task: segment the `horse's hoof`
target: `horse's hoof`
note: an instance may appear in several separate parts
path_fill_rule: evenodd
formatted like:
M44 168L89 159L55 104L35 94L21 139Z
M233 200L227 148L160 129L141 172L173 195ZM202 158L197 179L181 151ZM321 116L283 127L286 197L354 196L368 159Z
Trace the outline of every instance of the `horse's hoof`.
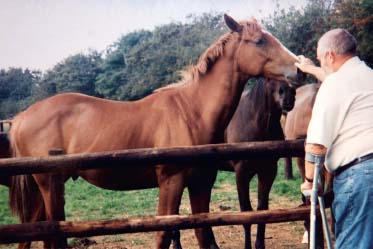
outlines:
M265 249L265 244L255 244L255 248L258 249Z

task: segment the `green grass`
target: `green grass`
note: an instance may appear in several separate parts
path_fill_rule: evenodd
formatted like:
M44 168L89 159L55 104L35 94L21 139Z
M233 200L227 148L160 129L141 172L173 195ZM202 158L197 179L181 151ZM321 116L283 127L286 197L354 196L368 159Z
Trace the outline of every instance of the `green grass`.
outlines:
M66 216L68 221L107 219L114 219L132 217L155 215L157 207L158 189L153 189L129 191L113 191L100 189L92 185L81 179L75 181L70 180L66 183L65 198L65 206ZM222 206L227 206L236 212L238 203L235 185L235 178L233 173L229 172L219 172L216 182L213 189L212 202L217 202ZM279 172L271 191L271 195L276 195L285 196L293 200L299 200L300 193L299 192L300 180L298 170L294 168L295 180L284 180L282 160L280 160ZM8 188L0 185L0 224L6 224L17 223L17 219L11 215L8 206ZM257 179L254 178L250 187L254 195L257 188ZM185 190L183 197L183 203L188 202L188 196ZM180 213L188 213L184 209ZM229 189L229 191L221 191L224 189ZM225 188L228 184L229 188Z
M284 175L284 170L283 161L281 158L279 161L279 165L278 172L277 176L271 190L271 193L281 196L284 196L294 201L295 200L300 200L300 186L302 182L301 179L295 160L293 162L293 171L294 179L292 180L285 180Z

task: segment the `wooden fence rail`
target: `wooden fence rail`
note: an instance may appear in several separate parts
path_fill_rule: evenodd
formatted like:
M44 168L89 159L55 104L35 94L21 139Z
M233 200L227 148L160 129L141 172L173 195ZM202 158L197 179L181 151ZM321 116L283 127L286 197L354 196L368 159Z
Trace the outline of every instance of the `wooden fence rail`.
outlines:
M107 167L131 167L141 165L172 164L185 165L193 163L211 162L225 160L252 158L269 157L301 156L304 155L304 140L293 140L291 141L279 141L251 142L224 144L203 145L186 147L162 148L135 149L129 150L104 152L84 154L75 154L47 157L13 158L0 160L0 174L5 174L9 175L39 173L54 172L60 172L68 170L83 170ZM217 167L214 163L199 164L199 167Z
M294 140L292 141L280 141L250 142L229 144L204 145L188 147L138 149L85 154L59 155L49 157L0 159L0 175L9 175L54 172L62 172L68 170L83 170L107 167L137 167L160 164L181 164L185 165L199 163L197 167L216 167L216 161L226 160L252 158L269 157L304 156L304 140ZM276 210L236 213L216 213L192 215L170 216L161 216L149 218L102 221L70 222L40 222L25 224L4 225L0 227L0 244L42 240L50 239L57 236L68 237L74 237L155 231L163 230L186 229L207 226L238 225L248 223L272 223L290 221L303 220L309 216L309 206L287 210Z
M0 244L30 241L46 240L51 238L60 237L80 237L128 233L146 232L153 231L183 229L188 229L207 226L239 225L250 223L254 224L261 223L274 223L303 220L309 217L310 207L300 207L286 210L273 210L242 212L212 213L207 213L192 215L178 215L150 217L146 218L113 220L74 222L39 222L27 224L19 224L0 226Z

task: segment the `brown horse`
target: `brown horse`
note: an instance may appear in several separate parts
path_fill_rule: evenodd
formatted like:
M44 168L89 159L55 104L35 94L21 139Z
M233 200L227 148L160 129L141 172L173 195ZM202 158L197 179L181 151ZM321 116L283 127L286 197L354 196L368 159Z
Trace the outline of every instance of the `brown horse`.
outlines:
M33 156L47 156L49 150L54 148L61 149L68 154L152 147L190 146L202 144L217 143L224 142L224 132L237 106L245 84L250 77L261 75L282 80L298 82L300 75L293 63L298 59L291 53L271 34L263 30L255 20L237 22L226 14L225 21L231 31L221 37L204 52L196 66L192 67L188 77L183 81L159 91L138 101L130 102L111 101L78 94L61 94L37 103L15 117L10 134L13 152L16 157ZM166 165L158 165L154 167L135 166L130 169L98 169L75 172L65 172L64 179L78 175L98 187L117 190L141 189L159 187L158 215L178 214L180 202L184 188L188 187L192 213L209 212L209 204L212 186L216 177L217 169L209 169L195 165L184 166ZM64 198L52 192L54 182L51 174L35 174L31 176L17 176L12 178L10 198L12 210L21 217L22 223L42 217L29 216L30 209L24 208L23 204L31 203L25 188L33 184L32 179L37 184L44 202L46 220L64 220ZM218 248L211 227L195 229L200 248ZM156 248L169 248L172 232L164 231L156 233ZM61 238L48 242L47 246L60 248L66 246L66 239Z
M296 99L295 104L293 110L287 113L286 118L284 129L285 136L286 140L290 140L302 138L306 138L307 133L308 125L311 119L312 111L316 96L321 84L322 83L316 83L312 84L308 84L297 88L296 93ZM321 181L324 186L327 193L331 193L333 187L332 181L333 183L332 175L325 170L323 167L321 173ZM302 181L304 181L305 174L305 170L304 157L297 157L297 166L301 176ZM285 167L292 168L292 163L291 158L285 158ZM326 200L329 203L334 196L327 195ZM307 219L305 223L307 231L309 230L308 225L309 226ZM322 231L321 224L317 225L321 228L317 230ZM317 243L323 243L322 240ZM304 204L306 201L303 197ZM332 225L332 229L334 232L333 225ZM321 233L319 237L321 239ZM334 221L332 218L332 222Z
M308 125L310 121L313 107L315 101L316 95L320 86L320 83L316 84L308 84L297 88L296 93L296 99L295 104L293 110L286 114L286 119L284 127L284 132L286 140L291 140L296 139L305 138L307 134ZM298 157L297 160L297 164L302 180L304 180L304 157ZM291 167L291 158L286 158L285 163L285 167Z
M289 111L293 108L295 99L295 90L282 81L267 80L264 82L259 81L250 91L243 94L240 101L237 109L226 131L226 143L237 142L262 141L271 140L283 140L284 136L280 121L282 113ZM264 210L268 209L268 202L270 189L277 174L277 164L278 158L268 158L264 159L254 159L231 162L231 167L235 170L238 194L241 211L253 211L249 194L250 182L253 176L258 175L258 210ZM265 248L264 238L265 232L265 224L258 224L255 248ZM251 224L244 225L245 233L245 249L251 248Z

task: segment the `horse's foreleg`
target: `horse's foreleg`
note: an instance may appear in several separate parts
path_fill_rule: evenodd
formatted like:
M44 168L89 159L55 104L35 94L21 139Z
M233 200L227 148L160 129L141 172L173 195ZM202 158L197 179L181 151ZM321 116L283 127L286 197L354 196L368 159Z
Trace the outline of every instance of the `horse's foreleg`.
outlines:
M284 165L284 176L286 180L289 180L294 178L293 174L292 165L292 158L290 157L285 157L284 159L283 157Z
M269 194L273 183L277 174L277 160L270 162L263 162L263 165L260 166L264 168L264 170L258 173L258 203L257 210L268 210L269 204ZM265 223L258 223L256 240L255 247L259 249L265 248Z
M64 179L63 175L59 174L41 174L39 175L34 175L35 180L38 185L43 198L45 211L45 216L47 221L65 221L64 202ZM52 240L45 242L45 246L52 248L67 248L67 238L57 238Z
M172 245L173 243L172 248L175 249L182 249L181 243L180 240L180 232L179 230L175 230L173 231L172 232Z
M159 188L158 213L158 215L173 215L179 213L179 208L185 184L185 178L182 173L176 173L172 174L168 173L165 169L161 168L157 172ZM156 237L156 248L169 248L171 241L173 237L173 232L167 231L158 231Z
M250 181L252 177L253 177L255 173L253 172L248 168L247 161L241 161L235 165L236 184L237 188L238 197L241 211L251 211L253 210L250 199ZM243 227L244 227L245 241L245 249L251 249L251 224L244 224Z
M190 186L189 190L189 194L192 211L193 214L202 213L209 213L209 204L211 196L211 188L205 188L203 187L199 189ZM199 247L205 249L217 249L219 248L217 244L211 227L206 227L202 228L195 228L195 234L198 240Z

